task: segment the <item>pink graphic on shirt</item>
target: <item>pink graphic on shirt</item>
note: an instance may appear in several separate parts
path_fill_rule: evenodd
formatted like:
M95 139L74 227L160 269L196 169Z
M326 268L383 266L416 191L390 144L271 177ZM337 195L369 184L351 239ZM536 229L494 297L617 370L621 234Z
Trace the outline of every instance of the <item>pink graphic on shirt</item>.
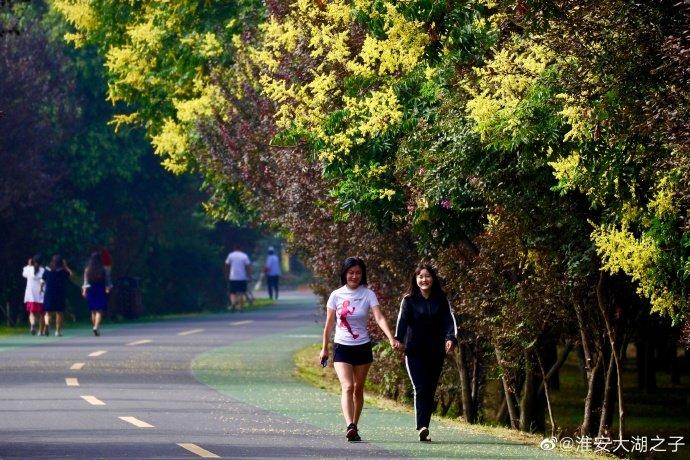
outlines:
M354 339L357 339L359 336L359 334L352 331L352 329L346 317L350 315L354 314L355 308L353 305L352 310L349 309L350 301L344 300L340 312L340 318L341 326L347 329Z

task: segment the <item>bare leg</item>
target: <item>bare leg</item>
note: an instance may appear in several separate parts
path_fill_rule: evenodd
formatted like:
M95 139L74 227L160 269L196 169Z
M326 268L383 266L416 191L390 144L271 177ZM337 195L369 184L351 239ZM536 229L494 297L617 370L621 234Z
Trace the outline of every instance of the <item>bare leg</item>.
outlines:
M57 335L62 333L63 319L63 313L61 312L56 312L56 331Z
M335 362L334 366L341 385L341 406L344 418L347 425L355 423L355 408L353 395L355 388L353 366L349 364L341 362Z
M31 312L29 314L29 322L32 329L35 327L36 319L35 313Z
M50 322L51 316L49 312L46 312L44 318L45 323L44 330L46 335L48 334L50 326Z
M94 329L99 330L100 328L100 324L102 320L102 312L101 310L97 310L92 313L93 315L93 319Z
M364 384L371 364L366 364L360 365L353 366L354 388L353 397L354 415L354 419L353 423L358 424L359 419L363 408L364 398Z
M45 332L46 323L45 320L45 315L39 315L39 334L44 334Z

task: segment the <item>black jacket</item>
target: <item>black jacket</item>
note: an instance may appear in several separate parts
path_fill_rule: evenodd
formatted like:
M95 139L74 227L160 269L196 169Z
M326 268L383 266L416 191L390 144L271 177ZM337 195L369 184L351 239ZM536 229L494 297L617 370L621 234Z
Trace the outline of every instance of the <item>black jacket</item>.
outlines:
M404 298L401 305L396 328L395 338L405 344L405 354L412 354L445 353L445 341L450 340L457 345L456 332L456 323L448 302L446 298L440 299L433 298L427 299L420 295L411 295Z

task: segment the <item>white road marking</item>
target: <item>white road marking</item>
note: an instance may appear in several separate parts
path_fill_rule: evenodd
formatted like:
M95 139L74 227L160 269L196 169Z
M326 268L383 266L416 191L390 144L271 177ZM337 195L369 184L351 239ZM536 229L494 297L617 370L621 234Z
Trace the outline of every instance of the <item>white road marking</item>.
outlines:
M66 385L69 386L79 386L79 383L77 378L65 378Z
M236 326L248 324L249 324L255 321L252 320L244 320L240 321L235 321L230 323L231 326Z
M193 329L195 330L190 330L178 333L177 335L182 336L184 336L193 334L197 333L202 332L205 330L203 329Z
M94 396L88 395L82 395L81 398L82 398L89 403L93 405L106 405L105 403Z
M190 443L177 443L177 445L203 458L220 458L219 456L213 453L194 444Z
M154 426L131 416L121 416L118 418L135 426L142 428L153 428Z
M84 367L85 363L83 362L77 362L79 363L74 363L70 368L70 370L80 370Z
M145 344L152 342L152 340L150 339L144 339L142 340L135 341L125 344L128 346L133 346Z
M101 351L96 351L89 354L88 356L91 357L97 357L102 355L108 352L104 350L99 350Z

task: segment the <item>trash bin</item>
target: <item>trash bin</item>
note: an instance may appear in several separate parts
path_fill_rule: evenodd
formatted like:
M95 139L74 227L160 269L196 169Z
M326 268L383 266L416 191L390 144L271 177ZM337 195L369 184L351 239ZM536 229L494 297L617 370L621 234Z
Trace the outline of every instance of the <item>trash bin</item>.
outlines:
M124 318L129 319L135 319L139 317L143 314L143 307L141 291L140 287L141 283L139 278L125 276L115 279L113 285L112 298L110 307L111 315L120 315Z

